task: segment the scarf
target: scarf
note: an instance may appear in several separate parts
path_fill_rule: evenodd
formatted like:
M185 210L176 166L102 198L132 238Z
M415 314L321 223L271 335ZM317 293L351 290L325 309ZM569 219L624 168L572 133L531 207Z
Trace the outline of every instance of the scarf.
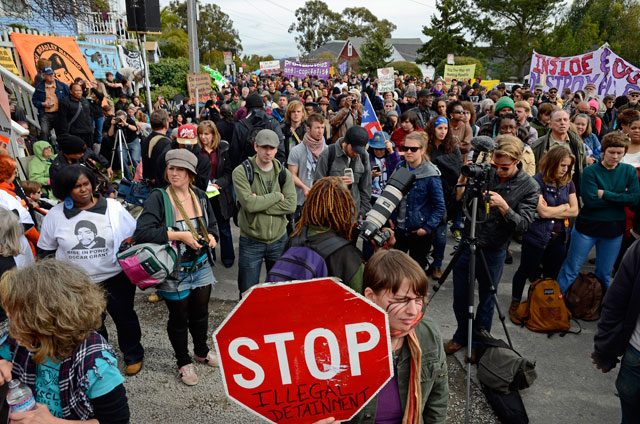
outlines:
M314 160L317 160L323 149L325 143L324 136L319 140L315 140L310 136L309 132L305 132L302 142L311 152Z
M422 399L421 386L420 382L421 376L421 360L422 354L418 339L415 333L415 329L412 329L408 334L405 339L408 345L410 352L410 365L409 386L402 424L420 424Z

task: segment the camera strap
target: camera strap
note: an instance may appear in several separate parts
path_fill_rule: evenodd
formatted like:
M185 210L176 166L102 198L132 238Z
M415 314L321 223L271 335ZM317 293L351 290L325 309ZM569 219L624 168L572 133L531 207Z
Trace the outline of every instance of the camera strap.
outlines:
M184 208L178 198L172 186L169 184L168 190L175 204L175 205L190 231L195 240L199 240L200 236L191 222ZM204 223L202 217L198 216L197 218L200 225L203 231L202 237L203 237L207 245L209 244L209 236ZM197 214L198 209L198 205L195 194L190 188L189 191L194 209ZM203 209L202 214L206 213Z

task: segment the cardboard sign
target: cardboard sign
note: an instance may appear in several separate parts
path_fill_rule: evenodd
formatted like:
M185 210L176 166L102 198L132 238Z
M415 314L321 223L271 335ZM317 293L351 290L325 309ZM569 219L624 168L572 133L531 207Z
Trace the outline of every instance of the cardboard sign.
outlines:
M0 48L0 65L8 70L17 76L20 76L19 72L15 63L9 50L5 48Z
M223 52L223 56L224 64L227 65L231 65L233 62L233 57L232 52L228 51L224 51L226 52Z
M260 65L260 69L262 72L267 74L278 73L280 72L280 61L276 60L272 60L274 61L263 61L259 63Z
M196 87L198 90L199 102L206 101L205 97L209 95L212 90L211 85L211 76L206 73L200 73L198 74L187 74L187 84L190 96L192 101L195 101L195 95Z
M347 287L330 278L254 286L213 334L226 393L231 399L266 420L275 423L311 423L327 417L334 417L338 420L350 420L387 383L393 374L388 321L384 311Z
M455 65L454 54L448 54L447 57L447 64L451 65Z
M394 67L388 67L384 68L377 69L377 74L379 81L378 85L378 89L380 93L393 92L395 79L394 74Z
M557 88L560 93L567 87L573 92L583 89L586 84L593 83L596 87L596 94L602 97L611 94L618 96L626 95L631 89L640 90L640 69L636 67L614 53L608 47L603 47L595 51L572 57L555 57L542 55L534 51L532 57L529 80L529 84L532 88L541 83L545 92L551 87Z
M462 79L470 79L474 78L475 69L476 65L472 64L470 65L445 65L444 75L445 81L449 83L453 79L461 80Z
M50 60L57 80L69 84L73 83L76 77L91 81L94 80L93 74L78 46L74 38L70 37L40 36L42 35L25 34L13 32L10 37L21 58L23 65L33 80L37 72L36 67L36 62L41 58Z

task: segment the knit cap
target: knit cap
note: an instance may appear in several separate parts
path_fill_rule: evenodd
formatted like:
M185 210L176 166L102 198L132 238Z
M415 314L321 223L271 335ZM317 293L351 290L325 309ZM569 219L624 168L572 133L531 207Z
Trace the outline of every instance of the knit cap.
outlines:
M497 102L495 106L494 113L496 116L500 110L504 108L510 108L512 112L512 114L515 110L515 106L514 102L511 98L507 96L502 96Z

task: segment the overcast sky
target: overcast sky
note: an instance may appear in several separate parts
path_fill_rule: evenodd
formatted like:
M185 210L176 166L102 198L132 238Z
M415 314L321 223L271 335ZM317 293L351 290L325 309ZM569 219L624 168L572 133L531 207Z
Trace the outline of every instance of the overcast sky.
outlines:
M218 5L225 13L229 15L239 33L243 48L243 54L272 55L277 58L299 55L294 37L295 33L288 33L287 29L295 19L295 10L304 5L305 0L199 0L200 4L213 3ZM365 6L380 19L385 18L394 23L398 29L392 33L392 37L403 38L420 38L426 42L426 38L422 33L422 26L428 23L432 14L436 13L435 0L399 0L395 1L383 0L356 1L344 0L324 0L332 11L338 12L347 7L356 7ZM161 6L167 5L170 0L161 0Z

